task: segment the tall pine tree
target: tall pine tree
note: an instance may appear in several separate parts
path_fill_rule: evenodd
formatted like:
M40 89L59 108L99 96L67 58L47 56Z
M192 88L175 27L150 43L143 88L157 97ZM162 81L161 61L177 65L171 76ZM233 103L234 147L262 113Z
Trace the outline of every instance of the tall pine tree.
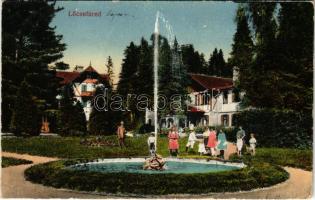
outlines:
M113 69L113 65L112 58L109 56L107 60L106 69L107 67L107 74L109 78L109 83L112 88L113 86L113 75L114 77Z
M55 2L39 1L3 1L2 26L2 126L3 131L8 130L8 125L11 120L11 115L18 89L22 81L26 80L30 86L32 94L45 103L44 107L49 107L55 103L57 81L55 78L55 72L48 70L48 65L62 58L62 53L65 49L65 45L61 41L63 36L55 34L55 28L50 26L50 24L56 12L60 11L62 8L55 8Z
M280 79L285 83L281 85L280 92L281 92L285 108L289 108L301 111L311 111L313 106L313 37L314 33L313 28L313 7L312 3L303 2L299 3L281 3L281 7L279 13L279 27L277 41L277 54L279 65L279 73Z
M235 19L235 23L237 24L237 29L233 39L232 49L231 56L229 60L229 65L233 67L237 67L238 73L239 74L238 79L236 82L237 87L242 90L246 90L247 85L250 85L251 78L251 74L250 65L252 61L253 57L253 43L248 23L248 18L246 15L244 6L240 5L238 8Z

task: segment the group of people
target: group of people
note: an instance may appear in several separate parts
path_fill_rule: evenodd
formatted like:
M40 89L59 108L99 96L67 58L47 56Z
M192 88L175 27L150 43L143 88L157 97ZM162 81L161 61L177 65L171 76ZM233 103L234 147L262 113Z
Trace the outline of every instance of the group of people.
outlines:
M227 147L227 140L226 135L221 129L217 135L216 129L211 128L206 128L202 135L202 138L197 138L193 127L190 127L188 139L186 146L186 153L189 149L193 149L196 142L198 142L198 151L200 155L206 154L210 154L212 156L220 156L223 160ZM168 148L170 152L170 155L176 156L179 152L179 135L176 127L174 124L168 134L168 138L169 142L168 144ZM236 134L236 141L237 155L242 157L242 151L244 143L245 133L241 126L240 127ZM124 140L126 131L123 124L125 123L121 122L117 129L117 134L119 142L120 147L125 147L125 143ZM151 134L147 139L149 150L151 155L155 155L155 144L156 140L154 134ZM257 142L255 138L253 133L251 132L249 142L250 147L249 149L252 155L255 155L256 144Z
M226 134L220 129L218 135L215 129L207 127L205 131L203 132L202 137L198 139L195 132L193 128L190 128L190 132L188 138L186 146L186 153L189 149L193 149L196 142L198 142L198 151L200 155L206 154L210 154L212 156L218 156L224 160L225 151L227 150L227 141ZM171 155L178 155L179 144L178 139L179 141L179 136L175 126L173 126L168 135L169 143L169 150ZM237 130L236 139L237 155L241 157L244 143L245 131L240 126L238 132ZM252 155L255 155L255 151L257 140L256 142L253 132L249 141L250 147L250 151Z
M211 128L206 128L202 135L202 138L198 139L197 140L196 134L193 128L190 128L190 131L187 144L186 145L186 151L187 153L189 149L193 149L194 147L195 142L198 142L198 151L200 155L206 154L210 154L212 156L218 156L218 155L222 158L224 158L224 153L227 148L227 141L225 133L221 130L220 130L218 136L215 130Z

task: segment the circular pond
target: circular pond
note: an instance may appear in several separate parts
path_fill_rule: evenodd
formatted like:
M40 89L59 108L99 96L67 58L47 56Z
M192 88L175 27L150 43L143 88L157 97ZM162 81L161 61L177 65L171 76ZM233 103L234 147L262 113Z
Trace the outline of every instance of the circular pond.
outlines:
M68 166L68 169L88 171L109 173L113 173L122 172L130 173L153 174L183 174L202 173L217 172L235 170L244 167L244 164L240 163L226 163L218 161L203 161L183 159L166 159L166 169L161 171L151 170L143 170L144 159L132 158L134 159L108 159L93 161L95 162L84 163Z

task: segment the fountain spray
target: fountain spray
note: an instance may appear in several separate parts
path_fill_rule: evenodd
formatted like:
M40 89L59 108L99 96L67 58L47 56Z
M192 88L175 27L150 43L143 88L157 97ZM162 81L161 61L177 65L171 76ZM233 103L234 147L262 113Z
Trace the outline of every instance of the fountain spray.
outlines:
M159 31L159 11L157 11L155 24L154 35L154 119L155 145L155 150L157 153L157 145L158 127L158 117L157 113L158 109L158 67L159 63L158 58L159 60L158 49Z

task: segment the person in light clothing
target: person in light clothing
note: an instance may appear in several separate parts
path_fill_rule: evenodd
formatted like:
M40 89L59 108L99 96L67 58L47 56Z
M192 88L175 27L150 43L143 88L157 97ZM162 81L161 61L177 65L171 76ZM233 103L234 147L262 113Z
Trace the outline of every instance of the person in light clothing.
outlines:
M187 153L189 148L192 149L194 148L195 141L197 140L195 133L193 129L190 129L190 133L188 139L188 141L186 147L186 151Z
M227 147L227 142L225 133L221 130L220 129L218 136L218 143L217 148L220 152L220 156L223 160L224 158L224 153Z
M236 143L237 147L237 152L238 156L241 156L241 153L243 145L243 140L245 136L245 132L242 128L240 125L239 130L236 135L237 141Z
M256 140L253 133L249 134L251 135L251 137L249 141L250 147L250 149L251 155L255 155L255 150L257 141Z
M198 146L198 151L200 155L202 155L206 153L206 151L204 141L205 140L201 139L197 141L199 142Z
M154 133L151 133L150 136L149 136L147 141L149 148L150 155L153 156L155 153L155 138Z

